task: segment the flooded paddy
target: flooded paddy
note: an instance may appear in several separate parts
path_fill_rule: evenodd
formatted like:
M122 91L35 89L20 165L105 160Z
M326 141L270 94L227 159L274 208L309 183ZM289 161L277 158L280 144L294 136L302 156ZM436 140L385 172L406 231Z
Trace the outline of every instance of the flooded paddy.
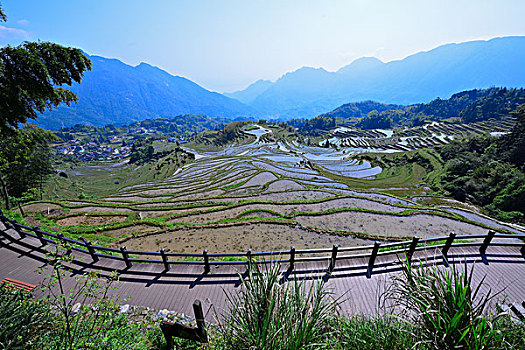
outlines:
M65 208L68 214L83 213L91 214L61 218L56 225L78 225L91 226L122 223L128 216L136 225L99 232L111 238L124 239L128 249L157 250L162 247L173 252L201 252L205 248L210 252L261 251L288 249L293 245L299 248L322 248L337 244L344 246L370 244L367 240L352 237L352 233L370 235L383 240L417 235L423 238L448 235L452 230L458 234L485 234L489 228L505 232L525 232L522 228L500 223L495 220L446 202L446 207L422 200L412 201L417 195L400 198L389 194L393 188L406 188L398 185L379 187L369 185L367 190L355 190L350 180L365 182L382 174L383 169L368 162L354 157L356 152L376 151L387 152L446 142L459 133L467 131L455 126L442 123L434 123L411 131L372 130L356 136L354 130L339 128L332 137L340 140L341 149L299 145L295 142L263 142L271 138L262 136L272 132L268 127L258 127L245 131L253 136L253 143L239 146L229 146L222 150L197 152L203 156L175 171L163 180L157 180L116 190L98 203L77 201L63 202L64 206L51 203L37 203L26 206L26 210L41 211ZM472 126L480 132L489 128L481 124ZM197 153L188 147L184 147L188 152Z

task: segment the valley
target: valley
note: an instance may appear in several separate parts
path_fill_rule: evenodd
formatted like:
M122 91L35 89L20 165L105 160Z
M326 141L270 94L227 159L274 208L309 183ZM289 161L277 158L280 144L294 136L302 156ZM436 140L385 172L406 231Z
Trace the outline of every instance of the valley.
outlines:
M125 245L128 249L157 251L162 248L169 252L228 252L285 250L293 246L297 248L325 248L335 244L342 246L369 245L373 240L390 241L406 240L415 235L425 238L444 236L451 232L462 234L481 234L490 229L510 233L524 233L525 229L518 225L503 223L482 214L478 207L443 196L436 186L435 180L443 170L443 160L431 146L445 144L456 138L492 132L508 133L515 122L512 117L469 124L435 122L408 129L380 130L360 130L338 127L308 146L295 131L282 124L242 122L236 124L233 141L220 147L211 143L219 137L220 131L208 131L191 138L188 143L178 145L162 140L152 141L157 157L145 163L130 163L129 159L98 162L64 162L60 165L62 174L52 179L45 193L47 199L25 205L26 222L53 232L57 230L73 237L82 236L95 242L114 247ZM179 162L182 154L190 155L185 162Z

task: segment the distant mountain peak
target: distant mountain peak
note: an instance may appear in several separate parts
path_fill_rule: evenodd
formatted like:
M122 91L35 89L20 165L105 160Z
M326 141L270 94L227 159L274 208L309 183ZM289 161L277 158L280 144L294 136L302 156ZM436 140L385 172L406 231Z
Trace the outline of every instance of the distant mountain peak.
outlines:
M309 79L316 79L330 74L332 74L321 67L317 68L308 66L304 66L292 72L286 73L279 78L275 83L292 80L296 80L305 81Z
M270 80L265 80L261 79L251 84L246 88L242 90L229 93L224 93L225 96L235 99L246 104L250 103L259 95L265 91L273 84Z
M525 87L525 36L514 36L441 45L428 51L422 51L399 60L384 63L374 57L362 57L335 72L329 72L309 67L304 67L283 76L250 103L252 107L268 115L293 117L312 117L352 101L372 100L387 103L404 105L431 101L438 96L445 98L459 91L488 88L492 86L515 87Z
M142 67L142 68L146 67L157 68L148 63L144 62L140 62L137 66L134 67L138 68Z
M366 70L375 68L384 64L381 60L375 57L361 57L356 59L349 64L341 68L336 72L343 74L350 72L361 70Z
M295 70L296 71L289 72L283 75L283 77L285 76L297 74L302 74L307 73L307 74L311 73L315 74L316 73L328 73L324 68L320 67L303 66Z
M83 124L99 126L111 124L116 125L125 124L149 118L168 117L187 114L205 114L209 116L232 118L257 114L254 110L238 101L205 89L190 80L179 76L175 76L159 68L143 62L135 66L128 65L117 59L109 59L98 56L89 56L93 63L93 69L86 73L81 84L73 84L71 89L79 98L78 103L68 107L63 105L54 110L45 112L38 117L36 122L46 128L57 128L79 124Z
M370 56L365 56L355 59L351 64L351 65L376 64L382 64L385 63L376 57Z

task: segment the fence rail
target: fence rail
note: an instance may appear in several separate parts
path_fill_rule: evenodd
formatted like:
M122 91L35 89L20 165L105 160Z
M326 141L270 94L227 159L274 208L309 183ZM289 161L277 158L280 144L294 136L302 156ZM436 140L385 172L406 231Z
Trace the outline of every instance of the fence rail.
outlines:
M210 272L210 265L249 265L250 263L265 264L276 262L287 264L293 269L296 263L305 262L328 261L327 271L332 272L340 260L363 258L369 260L363 267L367 269L367 276L370 277L377 257L392 254L406 254L407 260L411 260L415 252L430 249L440 249L442 255L446 257L451 247L466 247L479 246L480 255L484 255L489 246L513 247L520 247L521 254L525 256L525 234L504 234L489 230L487 234L465 235L458 235L453 232L446 236L422 239L416 236L411 240L399 242L383 243L377 240L371 245L362 246L340 247L334 244L332 248L310 249L297 249L293 247L289 250L258 252L252 252L249 248L246 252L224 253L210 253L205 249L200 253L167 252L162 247L158 252L152 251L127 250L125 246L114 248L95 245L79 235L79 240L68 238L59 233L51 233L41 230L37 227L26 226L4 216L0 210L0 220L7 229L12 229L17 232L20 238L31 237L38 239L42 246L60 243L68 244L71 249L89 255L95 263L104 258L119 260L125 263L127 268L131 268L134 263L163 264L166 270L170 270L172 265L202 265L205 273ZM513 239L513 242L493 242L493 238L502 239ZM186 258L186 260L170 260L175 257ZM136 256L151 256L155 258L140 258ZM224 260L224 258L233 258L237 260ZM341 254L350 252L353 254Z

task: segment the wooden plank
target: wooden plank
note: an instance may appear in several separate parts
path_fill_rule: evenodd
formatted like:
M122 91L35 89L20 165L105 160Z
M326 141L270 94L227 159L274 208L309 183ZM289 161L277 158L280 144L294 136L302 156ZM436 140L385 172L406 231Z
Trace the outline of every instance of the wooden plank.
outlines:
M33 291L36 287L36 285L31 284L9 278L6 278L0 282L0 284L6 284L11 286L19 290L23 290L27 292L29 292Z

